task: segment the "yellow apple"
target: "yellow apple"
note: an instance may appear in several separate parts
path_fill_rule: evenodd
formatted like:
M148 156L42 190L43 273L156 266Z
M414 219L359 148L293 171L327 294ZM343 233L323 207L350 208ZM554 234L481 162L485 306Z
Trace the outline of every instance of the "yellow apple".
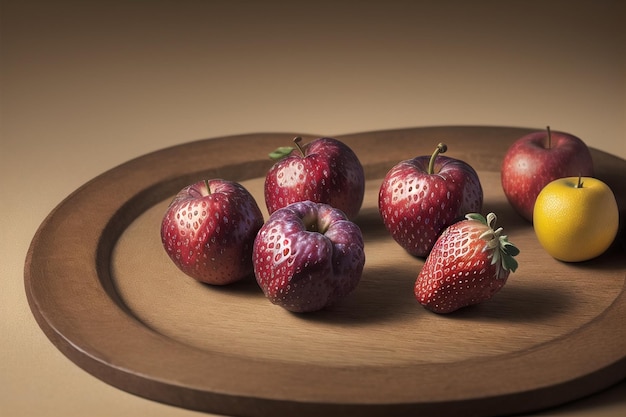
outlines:
M556 259L567 262L578 262L587 260L597 257L606 251L612 243L617 234L619 222L619 211L615 197L611 189L605 183L598 179L590 177L568 177L555 180L547 184L540 192L536 200L533 213L533 224L536 235L540 243L547 252Z

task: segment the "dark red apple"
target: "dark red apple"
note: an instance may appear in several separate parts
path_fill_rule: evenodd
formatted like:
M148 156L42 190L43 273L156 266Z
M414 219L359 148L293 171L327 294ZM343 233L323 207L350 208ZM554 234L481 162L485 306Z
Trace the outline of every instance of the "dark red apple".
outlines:
M361 232L358 226L349 220L343 212L326 204L303 201L291 204L274 212L260 230L254 242L253 257L254 272L258 283L267 298L273 303L293 312L302 313L316 311L330 306L340 301L355 289L361 278L365 260L364 244Z
M510 146L506 153L501 166L501 181L504 193L512 207L525 219L532 222L534 205L540 191L550 182L559 178L575 176L593 176L594 169L591 154L587 146L580 138L568 133L552 131L548 126L547 130L534 132L521 137Z
M309 200L315 202L328 204L343 211L351 219L355 218L361 207L364 196L365 181L363 168L356 154L346 145L341 141L331 138L319 138L302 146L300 144L301 138L297 136L294 140L296 147L282 147L269 155L274 159L279 159L268 172L266 176L264 192L267 209L270 214L277 210L294 202Z
M446 145L440 143L431 156L421 156L398 163L386 174L379 191L379 209L384 225L394 238L406 251L415 256L424 257L428 255L441 232L469 212L481 212L483 200L483 191L476 171L468 164L461 160L440 155L447 150Z
M257 233L263 224L263 216L254 198L241 184L221 179L213 179L206 181L200 181L184 188L176 195L168 207L162 220L161 231L162 243L166 252L177 267L188 275L199 281L216 285L225 285L239 280L252 273L252 246Z

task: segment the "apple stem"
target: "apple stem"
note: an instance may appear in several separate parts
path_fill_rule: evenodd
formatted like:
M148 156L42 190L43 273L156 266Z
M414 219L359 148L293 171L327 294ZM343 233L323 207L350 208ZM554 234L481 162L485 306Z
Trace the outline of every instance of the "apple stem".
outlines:
M304 151L300 143L302 141L302 137L298 136L294 138L293 141L298 149L301 153L304 158L305 155Z
M550 126L547 126L547 132L548 144L547 148L550 149L551 147L551 131Z
M434 174L434 167L436 158L440 153L444 153L447 151L447 147L448 146L443 143L439 143L437 146L430 159L428 169L428 174Z
M579 173L578 180L577 184L575 188L581 188L583 187L582 174Z
M205 185L209 195L211 195L211 190L209 184L209 180L205 179L204 182Z

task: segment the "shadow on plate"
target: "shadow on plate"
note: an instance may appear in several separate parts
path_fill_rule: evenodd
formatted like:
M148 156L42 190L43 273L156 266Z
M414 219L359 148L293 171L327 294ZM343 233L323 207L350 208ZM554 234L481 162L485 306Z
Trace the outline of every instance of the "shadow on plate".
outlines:
M509 283L489 301L476 305L463 308L445 316L452 319L513 322L544 322L554 317L563 315L574 310L576 304L575 295L558 286L545 283L522 286Z

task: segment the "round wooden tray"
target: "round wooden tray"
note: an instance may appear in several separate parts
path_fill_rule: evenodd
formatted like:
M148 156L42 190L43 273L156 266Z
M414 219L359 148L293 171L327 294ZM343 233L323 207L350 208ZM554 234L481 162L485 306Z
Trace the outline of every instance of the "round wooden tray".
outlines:
M289 144L295 134L253 134L198 141L145 155L100 175L73 193L47 217L34 237L26 259L25 285L30 307L41 328L57 348L80 367L113 386L147 398L187 408L229 415L254 416L308 416L357 414L361 416L425 415L494 415L532 411L563 403L608 387L626 377L626 263L623 225L615 244L602 256L586 263L568 264L551 259L539 246L531 226L512 211L501 191L499 165L509 145L530 129L458 126L405 129L338 136L360 157L368 178L364 206L356 221L364 232L367 259L363 278L356 291L334 309L303 315L290 313L266 301L253 278L231 286L217 288L195 282L178 271L168 259L160 244L159 225L166 206L180 188L201 178L221 177L244 183L263 208L263 178L271 163L266 155L276 147ZM519 269L492 301L445 316L429 313L416 302L411 289L423 261L406 254L387 234L377 212L377 192L385 172L398 161L431 152L439 141L448 143L448 155L467 161L478 171L485 193L484 212L494 211L509 237L521 249ZM626 160L592 149L597 176L609 184L617 195L621 219L625 219L626 195L623 184Z

